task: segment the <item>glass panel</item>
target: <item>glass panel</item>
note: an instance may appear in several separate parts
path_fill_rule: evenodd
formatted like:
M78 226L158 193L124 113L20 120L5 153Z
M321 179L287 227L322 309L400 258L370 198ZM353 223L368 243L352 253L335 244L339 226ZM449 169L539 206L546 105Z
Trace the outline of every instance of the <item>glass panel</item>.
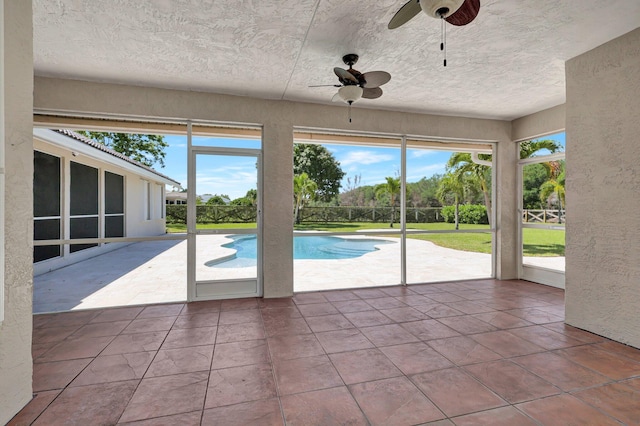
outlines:
M377 235L373 233L359 233L349 236L312 236L298 235L294 236L294 292L305 291L379 286L400 284L400 253L401 247L399 235Z
M201 154L196 156L196 229L231 229L243 228L257 229L257 158L248 156L216 155L209 155Z
M98 238L98 217L82 217L80 218L70 218L70 239L89 238ZM99 245L97 244L73 244L69 246L72 253Z
M49 219L45 220L34 220L34 240L54 240L60 238L60 219ZM61 246L34 246L34 263L55 257L61 256Z
M449 233L427 234L407 234L406 252L407 256L407 283L410 284L457 280L461 280L492 277L492 233L488 232L478 233L453 232Z
M70 162L70 204L70 215L85 215L98 214L98 169L74 162Z
M196 281L226 280L230 279L251 278L257 278L257 239L255 234L227 234L223 235L196 235Z
M549 229L523 228L523 264L529 266L540 267L565 272L565 230Z
M232 138L198 136L194 136L192 139L192 146L218 147L225 148L236 148L257 149L261 148L261 139Z
M34 217L60 216L60 207L61 191L60 187L61 181L61 173L60 158L47 154L38 151L34 151L34 180L33 184L34 208Z
M110 172L105 172L105 214L111 214L124 213L124 177Z
M124 216L106 216L105 219L105 238L114 237L124 237Z

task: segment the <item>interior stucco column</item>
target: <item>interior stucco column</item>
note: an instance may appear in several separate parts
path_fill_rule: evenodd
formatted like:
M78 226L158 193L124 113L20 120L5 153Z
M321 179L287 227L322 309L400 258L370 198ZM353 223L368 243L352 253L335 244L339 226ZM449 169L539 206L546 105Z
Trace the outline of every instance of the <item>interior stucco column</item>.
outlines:
M30 1L20 0L0 0L0 18L1 24L0 45L0 99L2 103L0 118L0 141L3 145L5 158L5 195L1 202L5 208L4 244L5 249L4 290L4 320L0 326L0 424L4 424L32 398L32 363L31 350L32 328L32 263L33 211L32 188L33 164L32 116L33 104L33 71L32 6Z
M262 214L263 236L263 273L264 295L266 298L292 296L293 292L293 141L293 126L279 121L265 123L263 127L263 193L262 202L263 210Z
M494 172L493 179L496 179L496 201L495 206L496 228L496 278L503 280L518 278L518 240L517 235L519 214L517 210L518 202L517 175L518 145L508 137L499 141L497 145L497 168Z

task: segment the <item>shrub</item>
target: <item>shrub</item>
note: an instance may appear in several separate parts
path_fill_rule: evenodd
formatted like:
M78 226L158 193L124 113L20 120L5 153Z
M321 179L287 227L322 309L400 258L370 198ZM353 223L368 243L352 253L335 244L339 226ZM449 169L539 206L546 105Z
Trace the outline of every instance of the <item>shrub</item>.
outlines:
M486 208L484 205L472 205L464 204L459 206L459 223L470 224L488 224ZM441 214L447 223L455 223L455 206L446 206L442 208Z

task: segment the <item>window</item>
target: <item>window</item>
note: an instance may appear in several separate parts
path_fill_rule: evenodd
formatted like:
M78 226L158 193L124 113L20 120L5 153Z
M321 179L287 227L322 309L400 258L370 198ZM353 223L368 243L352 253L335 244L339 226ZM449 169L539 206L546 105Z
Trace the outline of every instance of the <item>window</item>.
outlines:
M34 151L33 207L34 211L34 240L61 239L61 158L38 151ZM55 246L34 246L34 263L61 256L61 246Z
M165 218L165 212L164 201L165 197L164 190L164 186L159 184L156 185L157 191L158 206L159 212L159 218Z
M98 238L99 221L98 192L99 187L98 176L98 169L75 162L70 162L70 239L93 238ZM71 253L97 246L94 242L93 244L73 244L69 247Z
M109 172L105 172L105 195L104 193L105 204L104 237L124 237L124 177L120 175Z
M143 181L144 187L144 197L145 201L144 208L144 219L147 220L151 220L152 197L151 190L151 183L147 181Z

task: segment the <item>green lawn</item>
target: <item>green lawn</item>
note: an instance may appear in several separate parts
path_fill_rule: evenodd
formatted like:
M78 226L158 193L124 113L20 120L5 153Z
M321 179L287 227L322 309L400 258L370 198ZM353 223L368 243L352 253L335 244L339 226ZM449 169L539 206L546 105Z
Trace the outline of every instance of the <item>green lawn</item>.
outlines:
M411 238L430 241L440 246L458 250L485 253L491 253L491 233L459 233L453 232L444 234L434 234L408 235ZM524 228L524 256L564 256L565 240L565 231ZM380 223L304 223L295 226L295 230L343 232L351 232L370 229L380 229L391 230L388 224ZM423 230L449 230L454 231L454 224L438 223L416 224L407 224L408 229ZM198 224L199 229L210 229L251 228L255 227L255 223L225 223L221 224ZM167 228L169 233L186 232L186 226L181 224L168 224ZM474 225L460 224L460 230L489 230L488 225ZM399 231L399 224L394 224L394 229Z

